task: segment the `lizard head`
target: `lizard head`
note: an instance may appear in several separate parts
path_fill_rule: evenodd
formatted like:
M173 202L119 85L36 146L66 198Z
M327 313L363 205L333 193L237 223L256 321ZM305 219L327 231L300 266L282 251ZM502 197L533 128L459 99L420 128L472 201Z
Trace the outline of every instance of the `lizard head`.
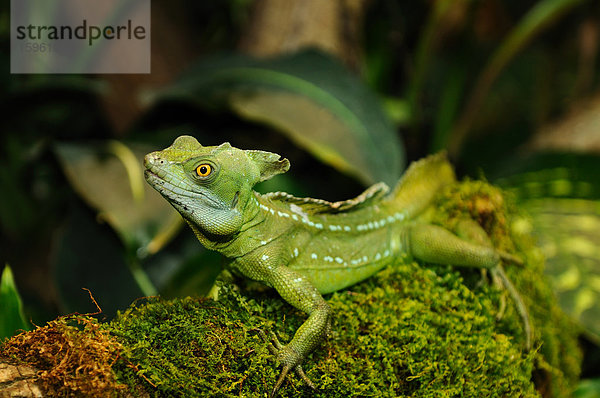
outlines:
M192 226L194 230L205 235L227 236L239 231L244 221L244 210L249 200L253 197L252 188L258 181L263 181L289 169L289 161L276 154L262 151L241 150L233 147L228 143L217 146L203 146L192 136L179 136L171 146L163 150L150 153L144 159L146 181L167 199Z

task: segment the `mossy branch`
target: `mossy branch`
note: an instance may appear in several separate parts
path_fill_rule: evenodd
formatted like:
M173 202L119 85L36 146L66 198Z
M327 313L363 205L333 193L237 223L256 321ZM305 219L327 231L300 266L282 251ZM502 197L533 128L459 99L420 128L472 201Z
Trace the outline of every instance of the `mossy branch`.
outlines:
M526 261L524 266L507 266L506 271L529 308L534 328L534 351L523 350L525 336L521 320L510 299L502 319L496 319L505 293L486 283L479 271L401 261L364 282L329 296L328 301L335 315L330 336L324 346L309 357L305 365L306 374L318 386L316 397L349 396L542 396L567 397L578 377L580 356L574 329L557 305L550 289L542 276L543 259L529 237L516 233L510 226L515 212L507 211L502 193L484 183L466 182L450 188L440 196L433 219L448 226L466 214L484 226L499 249L515 253ZM282 342L288 341L306 316L282 301L273 291L223 284L219 301L189 297L170 301L154 298L136 304L110 322L101 324L91 317L75 316L61 318L31 332L21 334L5 342L0 348L0 375L6 364L28 366L28 378L48 396L62 395L67 396L267 396L280 371L256 329L275 332ZM279 396L288 397L309 393L307 387L293 375L284 384ZM12 385L10 380L0 380L0 392ZM19 382L26 378L22 375L12 379Z

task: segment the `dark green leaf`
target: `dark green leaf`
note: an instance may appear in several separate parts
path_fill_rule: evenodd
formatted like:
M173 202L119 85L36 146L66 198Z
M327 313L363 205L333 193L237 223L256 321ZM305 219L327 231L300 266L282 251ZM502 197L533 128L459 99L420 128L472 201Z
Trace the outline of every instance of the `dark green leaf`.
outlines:
M152 101L171 99L188 100L207 107L226 106L245 118L272 126L284 133L298 145L306 149L322 161L335 167L367 184L382 181L392 184L396 182L401 173L404 163L404 152L396 132L383 110L379 99L356 77L335 60L321 53L311 51L269 60L257 60L241 55L230 55L203 61L197 64L173 86L154 94Z

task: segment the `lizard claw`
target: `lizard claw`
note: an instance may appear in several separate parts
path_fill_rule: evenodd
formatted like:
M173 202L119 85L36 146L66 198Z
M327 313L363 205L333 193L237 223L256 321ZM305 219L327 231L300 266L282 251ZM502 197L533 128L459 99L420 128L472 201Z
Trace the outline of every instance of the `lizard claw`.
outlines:
M270 339L262 329L252 329L256 331L263 340L267 343L267 347L271 353L277 357L278 361L284 363L282 371L278 378L274 387L269 396L270 398L274 398L276 394L289 372L293 368L295 372L311 389L316 390L316 386L314 384L306 375L300 364L295 364L298 360L289 360L290 356L286 349L286 347L280 343L276 335L272 332L270 332Z
M275 398L276 394L289 372L292 366L284 365L281 373L274 387L269 396L269 398ZM296 365L294 369L296 373L311 389L316 390L317 388L311 380L307 377L302 368L301 365Z
M317 390L317 388L311 380L307 377L302 368L300 364L295 367L295 371L298 376L312 389L315 390Z
M522 319L525 335L525 346L528 352L532 347L532 343L533 333L528 311L520 295L510 280L504 272L503 268L499 265L491 270L494 275L494 278L500 280L502 284L508 292L516 306L516 310Z
M267 336L265 332L261 329L256 328L251 330L257 332L264 342L268 344L268 346L267 346L269 350L273 355L277 355L279 352L283 347L283 346L279 341L275 334L272 332L270 332L270 340Z
M497 253L501 259L502 260L519 266L523 266L524 264L523 260L507 252L500 250L496 250Z
M288 373L289 373L290 367L286 366L284 366L280 375L278 378L276 383L274 387L269 396L269 398L273 398L275 397L278 390L279 389Z

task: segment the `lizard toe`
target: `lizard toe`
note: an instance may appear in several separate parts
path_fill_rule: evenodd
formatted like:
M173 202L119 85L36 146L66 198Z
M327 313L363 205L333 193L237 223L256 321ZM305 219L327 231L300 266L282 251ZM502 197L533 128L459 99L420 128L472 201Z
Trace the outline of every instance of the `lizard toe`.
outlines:
M317 388L313 382L307 377L302 368L301 365L297 365L295 369L296 374L312 389L315 390L317 390Z

